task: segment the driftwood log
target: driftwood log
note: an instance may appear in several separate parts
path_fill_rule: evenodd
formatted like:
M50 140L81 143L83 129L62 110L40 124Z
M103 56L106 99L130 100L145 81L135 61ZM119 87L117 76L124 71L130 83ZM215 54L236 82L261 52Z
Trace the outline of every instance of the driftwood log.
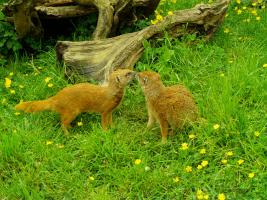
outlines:
M98 12L98 17L97 26L93 34L93 39L107 38L110 34L114 35L119 27L133 22L140 18L146 17L152 13L156 8L160 0L10 0L9 4L6 4L3 10L8 19L9 23L11 21L14 23L19 39L27 36L38 37L42 37L45 31L41 22L41 20L50 19L57 19L78 17Z
M168 15L160 22L158 24L152 25L140 31L126 34L112 38L92 41L73 42L67 41L59 41L56 46L57 56L58 60L64 62L66 66L66 74L69 75L76 73L83 76L88 80L92 79L101 81L105 81L110 73L117 68L133 68L134 65L140 57L143 51L143 44L144 40L148 40L157 37L161 37L166 32L173 37L178 37L189 33L195 33L199 35L203 35L208 39L210 38L223 20L230 0L220 0L212 4L199 4L192 8L173 12L173 15Z

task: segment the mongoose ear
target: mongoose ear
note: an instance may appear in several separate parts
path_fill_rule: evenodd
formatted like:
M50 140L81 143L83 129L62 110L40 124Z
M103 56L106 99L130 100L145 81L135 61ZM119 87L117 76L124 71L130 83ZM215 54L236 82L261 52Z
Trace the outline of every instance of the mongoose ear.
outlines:
M120 79L119 76L116 76L116 82L119 83L120 83Z

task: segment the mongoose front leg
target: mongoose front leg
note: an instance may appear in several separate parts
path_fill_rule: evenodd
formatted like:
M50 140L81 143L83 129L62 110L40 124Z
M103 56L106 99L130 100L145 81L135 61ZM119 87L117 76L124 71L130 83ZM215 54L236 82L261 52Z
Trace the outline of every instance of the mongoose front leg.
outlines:
M161 131L162 137L162 142L164 145L167 141L168 129L168 122L165 120L161 119L160 122Z
M62 128L63 131L65 136L68 136L69 134L69 132L67 128L69 127L65 126L63 123L61 124Z
M112 126L112 113L111 111L108 115L108 125L111 126Z
M148 110L148 116L149 120L148 118L147 128L150 129L153 125L155 121L155 117L153 115L151 110L149 108Z
M105 132L108 128L109 115L110 114L105 112L101 114L101 124L104 131L105 129Z

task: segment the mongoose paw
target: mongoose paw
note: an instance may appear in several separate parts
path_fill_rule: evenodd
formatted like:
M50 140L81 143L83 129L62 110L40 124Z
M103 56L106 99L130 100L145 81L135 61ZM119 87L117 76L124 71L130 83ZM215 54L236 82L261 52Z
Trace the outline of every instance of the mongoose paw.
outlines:
M161 142L162 144L166 144L167 142L167 138L166 137L162 137L162 141Z

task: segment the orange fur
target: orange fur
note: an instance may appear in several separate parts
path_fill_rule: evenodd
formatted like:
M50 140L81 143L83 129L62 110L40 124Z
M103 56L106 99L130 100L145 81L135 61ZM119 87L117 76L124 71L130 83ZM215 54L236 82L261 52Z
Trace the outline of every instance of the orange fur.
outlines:
M18 104L15 108L27 112L36 112L45 110L49 110L54 111L60 114L62 127L66 134L68 133L67 128L69 128L72 121L82 112L94 112L101 113L102 121L101 123L104 130L106 130L108 125L111 125L112 121L112 111L119 105L124 94L124 89L129 82L134 78L136 73L130 70L126 69L122 69L115 71L110 75L108 84L105 86L94 85L89 83L82 83L67 87L58 92L56 95L51 97L46 100L38 101L26 102Z
M168 87L164 86L160 79L159 73L146 71L138 73L138 79L140 83L144 93L146 100L149 118L147 125L148 128L150 128L156 120L160 124L162 137L162 141L166 142L167 137L168 133L168 127L171 126L171 128L182 128L186 125L196 120L198 115L198 110L193 98L191 94L184 86L180 85L176 85Z

